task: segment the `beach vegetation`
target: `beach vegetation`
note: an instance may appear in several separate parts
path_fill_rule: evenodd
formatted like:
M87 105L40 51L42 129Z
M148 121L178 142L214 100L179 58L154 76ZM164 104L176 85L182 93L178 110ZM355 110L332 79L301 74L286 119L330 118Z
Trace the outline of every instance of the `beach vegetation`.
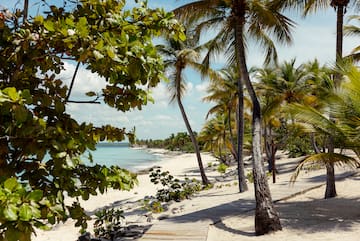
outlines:
M112 208L110 209L104 209L100 210L95 213L95 221L93 225L94 229L94 233L96 237L100 237L104 238L111 239L112 233L113 233L118 230L125 225L125 218L123 214L123 210L119 209Z
M157 201L164 202L174 201L178 202L189 198L196 193L202 190L204 186L196 179L191 179L186 177L182 180L178 179L173 176L167 171L163 171L159 168L154 168L151 172L149 176L152 183L156 185L159 184L163 187L158 189L155 197Z
M225 174L227 169L230 167L228 166L224 163L220 163L217 167L216 171L217 170L220 174Z
M143 201L142 208L147 211L154 213L160 213L165 211L165 209L162 202L156 199L152 199L146 198Z
M129 190L137 184L136 175L117 166L85 165L83 160L87 155L91 163L94 161L89 151L96 150L96 144L101 141L121 141L127 138L132 141L135 134L122 128L106 125L98 127L90 122L79 123L69 112L69 105L90 104L105 104L117 110L124 112L134 109L141 109L150 99L147 89L155 86L163 78L164 66L162 59L152 41L152 37L159 36L165 31L169 31L175 40L185 38L182 26L174 19L172 14L160 9L148 9L145 2L140 2L132 9L125 9L124 1L109 0L105 1L94 0L90 1L63 1L64 6L46 5L50 8L40 15L28 17L28 4L24 10L0 15L0 191L0 240L12 240L29 241L36 228L48 229L53 225L71 218L75 220L75 226L86 229L89 217L79 202L110 189ZM103 88L84 93L86 100L78 100L73 93L74 82L83 76L77 76L80 67L97 74L103 82ZM62 75L66 72L66 65L76 65L70 81ZM69 203L65 201L68 197L75 201Z

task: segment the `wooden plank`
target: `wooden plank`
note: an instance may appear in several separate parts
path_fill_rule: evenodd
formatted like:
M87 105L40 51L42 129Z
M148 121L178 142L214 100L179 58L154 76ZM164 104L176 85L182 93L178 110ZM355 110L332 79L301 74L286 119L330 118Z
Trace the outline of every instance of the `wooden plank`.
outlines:
M185 241L206 241L208 232L208 228L209 224L206 222L202 222L200 223L185 223L187 224L179 223L170 223L154 224L140 239L140 241L170 240Z

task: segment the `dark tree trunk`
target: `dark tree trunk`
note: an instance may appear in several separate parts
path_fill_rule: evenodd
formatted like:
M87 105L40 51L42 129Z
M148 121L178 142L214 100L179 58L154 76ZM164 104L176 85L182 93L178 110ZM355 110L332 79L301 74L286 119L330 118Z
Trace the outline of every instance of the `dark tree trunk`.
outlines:
M196 139L189 122L185 112L184 108L180 99L179 97L178 100L178 104L183 118L188 132L190 136L192 143L194 146L195 151L197 159L200 172L201 176L202 182L204 185L209 185L210 183L205 173L205 172L202 161L199 147Z
M336 63L339 65L342 59L343 36L343 24L344 10L345 10L344 6L340 4L341 5L335 6L337 10L337 18L336 47ZM333 163L329 163L326 165L327 177L326 182L326 186L325 199L331 198L336 196L335 176L334 165ZM334 136L330 136L329 139L328 153L334 153ZM334 76L335 88L337 88L340 86L341 80L342 77L340 73L336 73ZM330 118L333 119L332 115Z
M241 79L241 76L239 76L237 81L238 85L238 98L237 119L237 134L238 138L237 153L237 163L238 177L239 193L244 192L248 190L248 187L246 182L245 171L245 167L243 158L244 126L244 100L243 83Z
M237 153L236 148L237 150L235 140L232 127L231 124L231 107L228 106L228 121L230 137L231 146L231 150L230 150L232 155L233 155L234 160L236 160L237 162L238 158ZM237 118L236 116L236 120L237 122Z
M326 165L327 176L326 181L326 186L325 199L332 198L336 196L337 194L336 192L335 179L334 164L332 163L330 163Z
M27 22L28 16L29 4L29 0L24 0L24 4L23 17L23 21L24 23Z
M338 63L342 60L343 44L343 23L344 13L345 7L341 5L337 7L337 23L336 42L336 62ZM339 76L336 76L336 84L339 85L341 81L341 75L337 75Z
M277 147L273 140L272 139L271 146L271 162L272 170L271 168L272 173L273 183L276 183L276 172L277 172L275 160L276 160L276 157Z
M245 0L233 0L233 17L235 34L236 56L237 63L239 68L241 77L246 87L252 101L253 107L252 132L252 137L253 143L252 147L253 167L253 171L255 195L256 206L255 215L255 229L256 235L262 235L270 232L277 231L282 229L279 217L274 207L272 200L262 159L261 142L261 113L260 104L257 98L248 73L246 62L243 33L245 21L245 14L246 4Z

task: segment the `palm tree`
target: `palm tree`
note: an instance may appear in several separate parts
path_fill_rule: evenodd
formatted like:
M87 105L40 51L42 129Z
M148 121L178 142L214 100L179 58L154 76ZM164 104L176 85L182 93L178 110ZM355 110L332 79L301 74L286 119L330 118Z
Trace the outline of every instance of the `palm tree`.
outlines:
M171 102L176 101L180 110L182 116L186 127L189 134L194 147L201 176L202 182L205 185L209 185L210 183L205 173L198 143L192 129L189 121L184 107L182 103L182 98L184 94L186 87L184 78L183 74L185 68L189 66L193 67L198 70L200 65L196 62L199 58L199 51L200 47L194 47L195 43L190 36L187 41L183 42L178 41L173 39L167 39L167 46L159 46L159 50L166 56L165 64L169 72L170 80L169 88L172 94L171 98Z
M288 137L282 133L281 139L276 141L274 129L287 124L291 119L294 127L294 119L286 110L285 106L294 103L308 105L318 109L323 108L324 99L327 95L328 90L325 85L329 78L329 69L320 66L317 60L306 63L295 68L295 59L288 62L287 61L276 67L272 68L268 67L263 69L257 69L255 73L259 82L256 86L257 92L261 97L262 105L262 111L264 126L264 135L265 149L270 166L274 168L268 168L273 171L273 177L275 178L275 167L273 164L275 159L275 155L278 145L282 145ZM314 150L316 146L313 138Z
M335 9L337 14L336 23L336 63L339 64L342 60L343 56L343 24L344 14L346 13L346 9L350 1L351 0L309 0L300 0L302 1L294 0L290 0L292 6L302 6L304 10L304 16L310 13L310 12L314 12L320 9L327 8L329 5ZM331 162L327 166L327 181L326 198L331 198L336 196L335 181L334 166ZM334 153L334 147L333 138L334 138L331 134L329 137L328 153ZM334 76L335 84L335 88L339 87L342 76L337 72Z
M244 84L245 85L251 99L253 107L252 124L252 137L253 144L252 149L254 182L256 203L255 222L255 231L258 236L272 231L276 231L281 229L280 221L277 213L274 208L262 160L261 141L261 111L259 102L249 76L246 59L245 42L244 36L246 35L256 40L261 44L266 47L267 56L266 60L270 62L271 57L276 57L275 47L268 34L272 34L276 39L282 42L288 42L291 40L290 35L290 28L293 22L280 13L286 3L281 1L238 0L204 0L191 2L175 10L176 14L189 21L199 21L198 29L220 26L220 30L213 41L209 42L210 51L205 59L205 63L209 62L211 54L217 54L221 50L226 48L230 62L235 63L239 73L238 83L239 99ZM240 157L241 152L237 153Z
M335 149L335 147L343 149L351 149L357 154L358 158L360 153L359 136L358 129L360 126L360 73L356 66L350 65L346 65L341 71L341 76L346 77L346 82L343 82L337 89L332 89L333 93L329 97L327 101L329 106L322 111L310 106L301 105L297 104L292 106L293 111L297 114L297 118L311 125L315 131L324 133L333 137L332 141ZM317 153L306 158L299 164L291 180L295 182L300 170L306 166L314 164L318 165L319 163L325 165L328 173L328 166L330 165L334 167L335 164L341 165L345 164L354 167L359 167L359 161L354 158L339 153L330 152L326 153ZM335 176L330 184L327 176L325 198L329 198L328 185L335 190Z

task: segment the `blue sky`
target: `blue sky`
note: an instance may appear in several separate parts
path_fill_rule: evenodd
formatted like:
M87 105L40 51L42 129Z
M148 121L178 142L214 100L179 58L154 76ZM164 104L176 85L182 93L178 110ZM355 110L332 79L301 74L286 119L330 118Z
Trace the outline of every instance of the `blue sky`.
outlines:
M115 126L131 128L136 126L137 133L137 137L141 139L149 139L166 138L172 133L186 131L180 112L175 104L169 104L169 97L166 83L162 83L151 91L156 103L145 106L142 111L131 111L126 113L118 112L104 105L99 105L69 104L68 109L71 114L79 121L92 122L97 125L107 124L111 124ZM317 58L323 64L333 64L335 60L335 49L336 15L334 9L328 8L327 10L321 11L304 19L299 16L299 14L291 13L287 15L298 23L293 33L294 41L292 45L288 46L277 46L280 61L296 58L298 64ZM189 119L194 130L199 132L205 121L206 114L211 105L208 103L202 103L201 100L205 93L207 82L200 79L200 76L193 71L187 69L186 76L188 91L183 100ZM80 73L74 88L74 99L85 91L96 90L102 87L103 81L97 76L88 72L83 68ZM171 10L183 4L192 1L178 0L148 0L149 8L161 7L167 10ZM261 67L263 62L263 55L258 50L256 45L250 45L248 51L248 67L254 66ZM358 41L354 38L345 37L344 42L344 54L350 53L351 49L357 45ZM69 80L75 67L72 63L66 63L67 71L61 77ZM17 1L21 7L23 1L8 0L0 0L0 5L11 8ZM227 61L220 55L217 60L219 66ZM40 1L38 0L30 0L30 4ZM35 11L36 5L31 5ZM49 3L59 1L52 1L48 0ZM347 13L348 17L352 13ZM133 1L127 1L132 4Z

